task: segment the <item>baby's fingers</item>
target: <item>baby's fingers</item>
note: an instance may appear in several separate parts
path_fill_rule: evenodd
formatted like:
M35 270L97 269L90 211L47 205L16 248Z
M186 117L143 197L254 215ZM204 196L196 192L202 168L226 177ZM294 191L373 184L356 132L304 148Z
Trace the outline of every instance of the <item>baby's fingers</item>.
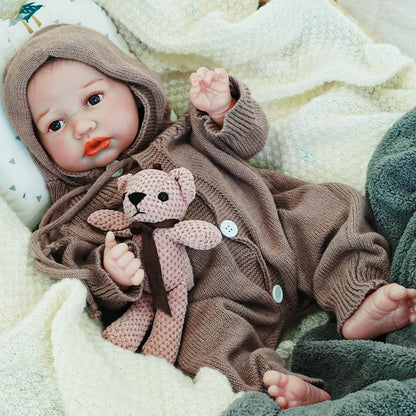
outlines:
M200 77L202 79L204 78L206 73L209 72L209 69L205 67L201 67L196 71L196 75Z
M192 86L198 86L201 79L202 79L198 74L194 73L192 73L190 77L190 79Z
M210 69L205 67L201 67L195 72L191 74L190 79L192 86L195 87L201 86L201 84L210 84L210 83L212 79L212 73L211 75L209 74L213 72L208 70Z
M118 260L124 255L128 253L129 253L128 246L126 243L120 243L108 250L108 256L112 259L117 261Z
M216 79L219 80L223 80L227 79L228 81L228 73L222 68L217 68L216 70L215 68Z
M128 264L125 269L126 275L130 277L130 281L132 285L138 285L143 281L144 275L144 271L141 265L141 263L139 259L135 258Z
M105 238L105 248L107 251L110 250L117 245L117 244L114 233L112 231L108 231Z
M214 71L206 71L203 78L203 81L206 86L210 86L215 79L216 81L216 75Z

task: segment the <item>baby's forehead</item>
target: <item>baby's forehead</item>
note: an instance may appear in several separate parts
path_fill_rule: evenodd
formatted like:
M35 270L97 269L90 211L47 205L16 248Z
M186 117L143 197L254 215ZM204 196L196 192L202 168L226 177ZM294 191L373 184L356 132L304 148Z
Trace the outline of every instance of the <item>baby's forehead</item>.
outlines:
M75 60L60 58L49 58L36 70L30 79L29 83L35 79L39 77L45 76L49 76L55 72L64 72L71 73L84 74L99 75L105 77L105 75L97 69L87 64Z

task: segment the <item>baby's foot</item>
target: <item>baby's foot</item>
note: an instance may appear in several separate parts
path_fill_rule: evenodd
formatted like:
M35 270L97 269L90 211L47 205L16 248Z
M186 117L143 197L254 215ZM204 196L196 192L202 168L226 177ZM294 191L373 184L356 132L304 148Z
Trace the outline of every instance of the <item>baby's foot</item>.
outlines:
M269 370L264 374L263 379L264 384L268 387L268 393L274 400L281 409L286 409L291 407L302 406L317 403L331 399L327 392L307 382L296 376L286 374L273 370Z
M366 298L360 306L348 320L344 324L342 328L342 333L345 338L350 339L373 339L381 335L404 327L416 322L416 289L412 289L406 288L396 283L392 283L381 287Z

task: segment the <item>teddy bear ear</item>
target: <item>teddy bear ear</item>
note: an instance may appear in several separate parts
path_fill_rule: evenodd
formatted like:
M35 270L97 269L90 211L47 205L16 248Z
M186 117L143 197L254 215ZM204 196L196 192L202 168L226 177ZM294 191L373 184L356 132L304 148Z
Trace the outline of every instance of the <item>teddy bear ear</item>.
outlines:
M130 173L119 177L117 182L118 190L122 193L124 192L127 186L127 183L130 177L134 176Z
M188 205L195 197L196 191L195 187L194 178L192 174L188 169L182 167L173 170L169 173L169 177L170 176L177 181L180 187L182 195Z

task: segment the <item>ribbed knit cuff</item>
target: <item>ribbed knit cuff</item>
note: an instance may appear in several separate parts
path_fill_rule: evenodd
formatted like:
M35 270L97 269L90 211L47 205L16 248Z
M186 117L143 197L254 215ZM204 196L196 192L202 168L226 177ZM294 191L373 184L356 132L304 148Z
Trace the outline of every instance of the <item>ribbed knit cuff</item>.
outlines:
M136 301L141 297L142 291L142 285L136 286L130 286L127 291L122 291L120 287L115 283L103 268L102 263L104 248L103 244L99 249L94 252L94 263L92 266L94 269L94 281L91 280L87 283L89 288L100 305L107 309L120 309L128 302L132 302Z
M340 334L343 323L359 308L365 298L380 287L387 284L386 280L382 279L379 270L369 269L356 269L353 274L350 270L348 279L340 279L340 285L331 295L328 300L328 304L333 304L338 325L337 329Z
M190 112L194 130L196 134L205 137L215 145L225 151L229 151L230 149L243 159L247 160L251 158L261 151L266 143L268 131L268 125L266 117L263 111L256 101L251 98L248 88L230 76L230 85L232 96L237 100L233 108L227 112L221 129L205 112L199 110L190 103Z

